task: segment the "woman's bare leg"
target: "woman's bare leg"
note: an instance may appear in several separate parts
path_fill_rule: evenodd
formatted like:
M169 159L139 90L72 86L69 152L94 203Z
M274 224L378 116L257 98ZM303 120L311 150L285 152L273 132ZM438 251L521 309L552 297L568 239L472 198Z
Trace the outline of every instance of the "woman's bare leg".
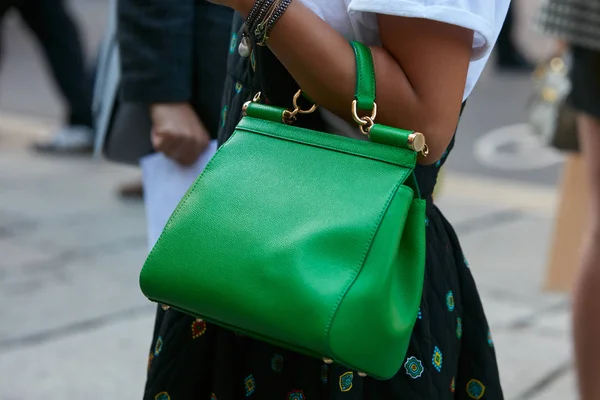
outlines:
M575 354L581 400L600 400L600 373L597 362L600 358L600 120L582 113L578 117L578 126L580 141L590 195L589 202L589 225L584 236L581 259L581 267L576 282L573 301L573 314Z

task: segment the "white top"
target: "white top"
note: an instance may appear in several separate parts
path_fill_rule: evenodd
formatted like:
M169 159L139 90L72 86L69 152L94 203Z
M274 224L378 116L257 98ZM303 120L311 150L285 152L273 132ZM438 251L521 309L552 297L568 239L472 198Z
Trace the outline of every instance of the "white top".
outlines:
M467 28L474 31L473 50L464 93L463 100L468 97L479 78L494 46L507 13L511 0L302 0L302 2L349 40L356 40L369 45L375 46L380 44L376 13L399 16L420 18L438 21Z

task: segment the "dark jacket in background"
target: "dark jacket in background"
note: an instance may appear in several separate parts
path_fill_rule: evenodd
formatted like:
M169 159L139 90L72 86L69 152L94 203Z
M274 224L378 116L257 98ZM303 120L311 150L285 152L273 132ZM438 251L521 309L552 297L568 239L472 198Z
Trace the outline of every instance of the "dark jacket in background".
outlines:
M118 36L120 51L122 73L121 80L121 95L124 102L151 104L155 103L190 102L209 131L212 137L216 137L220 121L222 92L225 79L233 13L229 8L215 5L203 0L118 0Z

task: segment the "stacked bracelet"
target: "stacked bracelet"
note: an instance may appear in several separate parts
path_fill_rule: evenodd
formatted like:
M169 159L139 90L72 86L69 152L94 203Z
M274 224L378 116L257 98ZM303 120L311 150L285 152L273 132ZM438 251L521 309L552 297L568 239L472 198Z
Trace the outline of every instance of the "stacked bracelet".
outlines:
M254 35L258 45L265 46L269 38L269 35L272 29L291 3L292 0L256 0L244 24L244 32L238 50L241 56L246 57L250 56L250 43L249 36Z
M244 23L243 36L240 42L238 49L239 54L243 57L249 57L251 50L251 46L249 37L250 33L254 31L257 23L262 19L267 11L274 0L256 0Z
M275 25L287 9L291 2L291 0L276 0L270 10L269 14L266 15L261 24L257 25L257 27L254 33L255 33L258 45L265 46L267 41L268 41L270 32Z

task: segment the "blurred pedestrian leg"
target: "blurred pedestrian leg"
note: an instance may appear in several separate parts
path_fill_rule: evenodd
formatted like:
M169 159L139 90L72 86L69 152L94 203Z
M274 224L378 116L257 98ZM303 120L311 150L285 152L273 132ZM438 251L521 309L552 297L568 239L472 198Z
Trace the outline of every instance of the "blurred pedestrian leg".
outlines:
M88 152L92 150L93 142L93 137L91 107L91 90L90 81L86 73L84 53L79 31L72 16L66 8L65 0L21 0L15 5L24 21L38 40L41 46L53 76L68 106L66 126L58 132L50 142L35 145L36 150L47 152L67 153L72 152Z

